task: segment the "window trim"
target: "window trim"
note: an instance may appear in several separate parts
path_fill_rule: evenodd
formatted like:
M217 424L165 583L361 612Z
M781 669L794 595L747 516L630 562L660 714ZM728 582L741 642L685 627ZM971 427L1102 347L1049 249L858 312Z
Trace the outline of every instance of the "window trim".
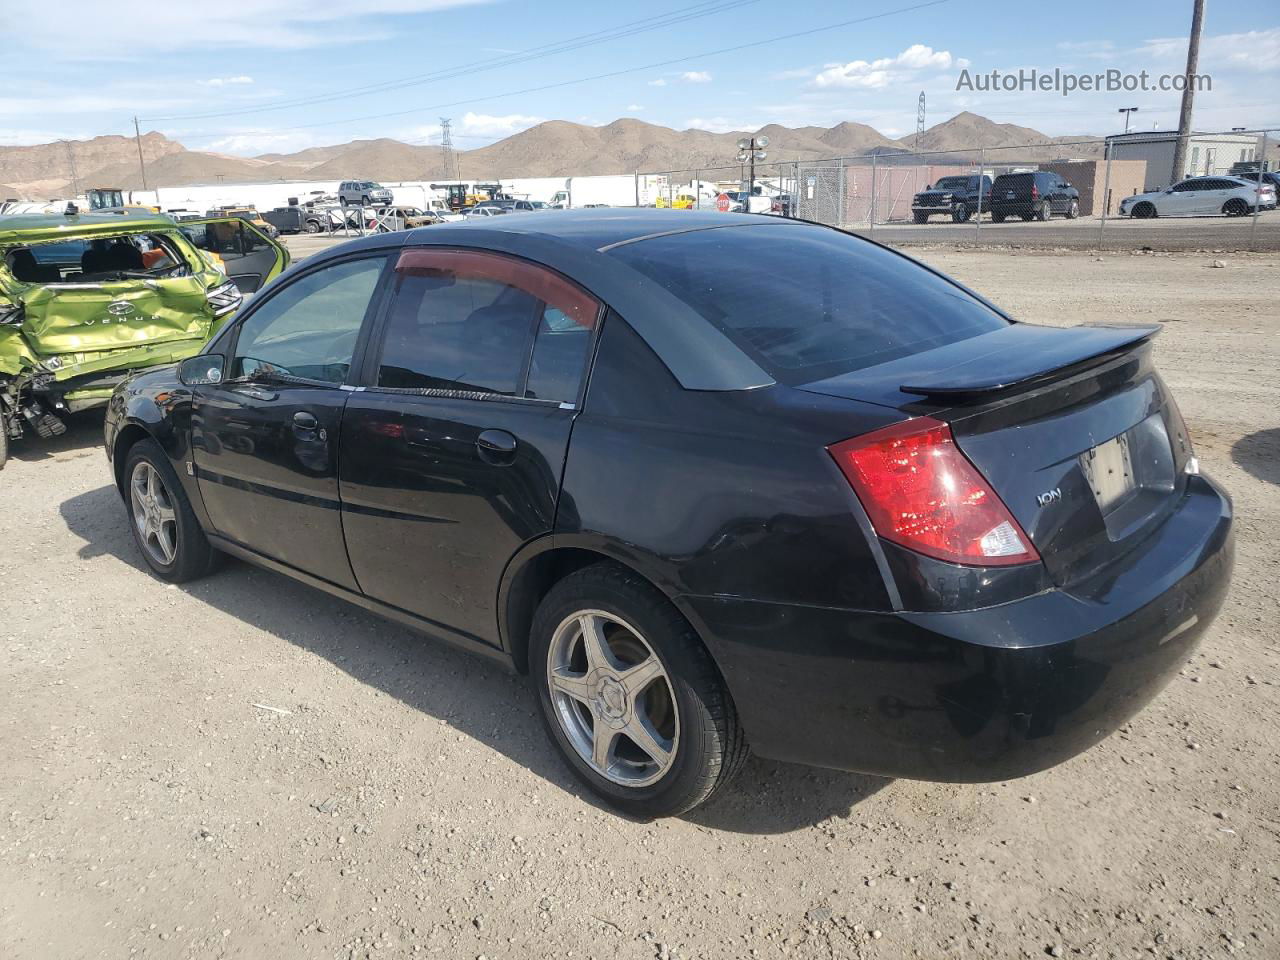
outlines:
M452 244L409 246L398 249L395 257L389 257L385 273L380 283L384 284L379 310L372 323L358 378L352 384L365 391L393 395L466 400L489 403L500 402L575 410L581 408L608 307L600 298L560 271L533 259L493 249ZM566 285L596 305L595 320L580 373L577 393L571 401L523 396L527 390L533 352L537 342L536 318L531 318L531 333L515 395L441 388L404 388L380 386L377 381L390 320L390 308L395 296L394 281L400 262L406 255L447 255L456 253L479 254L532 268ZM537 291L525 290L537 297Z
M370 251L360 251L344 256L326 260L294 274L285 282L279 284L264 297L255 297L250 309L237 316L224 349L220 352L229 370L234 362L244 324L253 316L285 291L304 279L326 269L357 261L382 258L384 262L362 319L346 378L342 383L298 378L298 386L307 385L332 389L350 388L362 367L371 329L385 301L393 249L380 248ZM226 380L215 386L233 385L238 381Z

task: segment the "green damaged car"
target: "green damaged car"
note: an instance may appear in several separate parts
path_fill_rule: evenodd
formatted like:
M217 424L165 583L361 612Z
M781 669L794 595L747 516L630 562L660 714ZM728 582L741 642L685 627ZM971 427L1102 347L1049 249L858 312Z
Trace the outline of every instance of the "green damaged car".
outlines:
M139 369L175 362L194 354L234 313L245 299L288 266L288 252L239 217L176 221L162 215L131 212L83 215L72 212L66 215L0 216L0 467L6 459L8 444L30 432L43 439L66 431L61 415L106 404L116 384Z

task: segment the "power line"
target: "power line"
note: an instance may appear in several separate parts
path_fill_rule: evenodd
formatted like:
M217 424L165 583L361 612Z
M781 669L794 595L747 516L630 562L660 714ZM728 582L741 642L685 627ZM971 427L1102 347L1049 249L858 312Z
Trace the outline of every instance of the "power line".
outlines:
M320 104L457 78L489 70L526 63L538 59L644 33L756 3L761 0L704 0L704 2L664 14L569 38L500 57L404 78L282 101L272 104L226 111L186 114L142 119L151 123L245 115Z
M927 0L927 1L869 15L822 25L808 29L694 54L598 74L495 94L383 113L276 128L280 130L300 130L339 124L384 119L502 99L618 77L634 73L682 64L694 60L752 49L776 43L942 5L950 0ZM203 134L209 136L255 135L262 131L217 131Z

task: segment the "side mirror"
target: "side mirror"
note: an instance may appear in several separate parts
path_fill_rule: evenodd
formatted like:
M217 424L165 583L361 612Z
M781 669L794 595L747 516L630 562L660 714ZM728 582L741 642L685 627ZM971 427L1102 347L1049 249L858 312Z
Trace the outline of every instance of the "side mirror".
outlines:
M216 384L222 382L224 373L225 359L221 354L209 354L190 357L179 364L177 373L179 381L188 386Z

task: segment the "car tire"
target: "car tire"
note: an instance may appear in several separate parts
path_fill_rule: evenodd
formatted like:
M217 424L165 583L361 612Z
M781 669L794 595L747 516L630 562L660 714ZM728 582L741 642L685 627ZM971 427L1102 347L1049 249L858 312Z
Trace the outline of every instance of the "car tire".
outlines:
M993 223L1003 223L1005 219L1005 214L1001 213L992 213L991 217Z
M1224 215L1236 217L1245 216L1251 211L1248 203L1239 197L1229 199L1223 206L1222 211Z
M732 701L713 660L690 625L660 592L637 574L610 562L581 569L555 584L537 608L530 636L530 666L545 727L573 773L597 795L627 814L647 818L677 815L707 800L739 771L749 751Z
M960 203L953 208L952 215L953 222L958 223L963 223L968 221L971 215L968 207L966 203Z
M127 452L123 474L125 483L124 494L130 529L147 565L157 577L172 583L182 583L202 576L212 571L219 557L202 530L169 459L155 442L149 439L137 442Z
M1155 206L1148 201L1144 201L1136 204L1131 212L1131 217L1139 219L1149 219L1154 218L1158 215Z
M321 226L319 222L312 220L307 220L304 225L304 229L306 233L313 234L319 233L321 230Z
M1046 197L1041 203L1039 210L1035 214L1036 219L1042 222L1046 222L1052 219L1052 204L1049 198Z
M913 213L914 224L923 224L928 222L929 216L927 213Z
M1078 200L1073 199L1069 205L1065 215L1067 219L1077 219L1080 213Z
M8 426L8 422L7 415L0 408L0 469L3 469L7 461L9 445Z

